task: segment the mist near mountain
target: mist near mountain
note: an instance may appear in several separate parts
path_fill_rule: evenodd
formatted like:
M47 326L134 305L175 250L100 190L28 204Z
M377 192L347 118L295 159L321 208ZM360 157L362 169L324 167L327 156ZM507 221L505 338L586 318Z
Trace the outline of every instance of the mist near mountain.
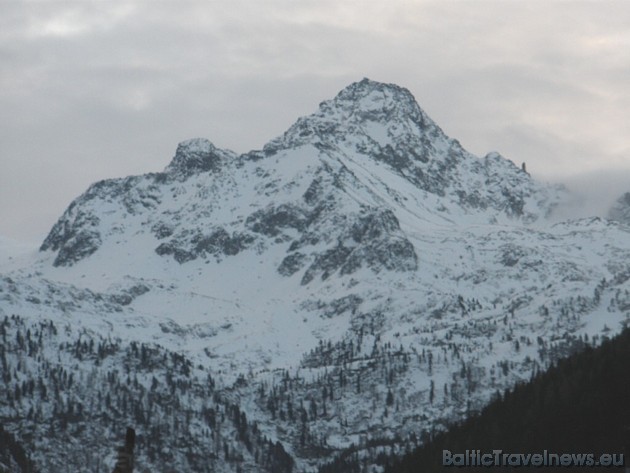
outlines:
M555 222L569 219L595 217L608 218L610 209L618 198L625 193L630 191L630 169L626 168L618 169L607 169L599 171L594 171L583 174L551 179L552 181L565 186L569 192L567 201L557 207L552 215Z

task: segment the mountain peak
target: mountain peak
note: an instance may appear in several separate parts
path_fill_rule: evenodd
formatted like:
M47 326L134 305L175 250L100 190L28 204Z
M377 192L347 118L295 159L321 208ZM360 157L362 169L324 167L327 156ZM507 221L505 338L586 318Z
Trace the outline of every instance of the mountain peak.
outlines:
M165 172L184 179L194 174L202 172L213 172L219 169L222 161L231 157L234 153L216 148L209 140L202 138L194 138L179 143L177 147L175 155L169 165L166 167Z
M346 107L350 106L362 110L371 110L390 109L396 107L404 107L410 109L419 108L414 97L408 89L393 84L378 82L365 78L358 82L355 82L342 89L333 100L324 102L323 105L326 110L326 105L330 105Z
M385 121L409 119L419 124L424 125L425 116L410 91L397 85L379 82L365 78L360 81L352 83L340 91L334 99L322 102L320 106L320 112L325 115L340 116L344 119L356 122L373 121Z
M293 148L307 144L333 146L346 142L364 141L366 137L377 138L381 137L389 141L408 141L413 134L413 142L423 136L428 136L448 139L434 122L424 113L409 90L393 84L379 82L364 78L345 87L334 98L320 103L318 111L306 117L302 117L281 136L268 143L263 149L269 154L282 149Z

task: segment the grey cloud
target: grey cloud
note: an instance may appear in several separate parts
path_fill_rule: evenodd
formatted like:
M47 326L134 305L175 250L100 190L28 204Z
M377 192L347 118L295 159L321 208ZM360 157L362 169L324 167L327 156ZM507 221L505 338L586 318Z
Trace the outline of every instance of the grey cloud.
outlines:
M599 167L622 166L628 160L630 59L627 47L630 6L618 2L590 4L511 2L291 2L287 1L185 2L3 2L0 6L0 133L0 234L15 236L41 236L72 199L96 179L157 170L167 165L178 141L197 136L207 137L219 146L242 152L258 148L348 84L365 76L406 86L444 130L478 155L496 149L517 162L526 161L536 176L553 178Z
M563 178L563 183L571 194L571 198L567 204L557 209L554 218L559 221L570 218L586 218L594 216L606 218L611 207L617 199L630 190L630 168L622 168L618 169L608 169L577 174L573 176Z

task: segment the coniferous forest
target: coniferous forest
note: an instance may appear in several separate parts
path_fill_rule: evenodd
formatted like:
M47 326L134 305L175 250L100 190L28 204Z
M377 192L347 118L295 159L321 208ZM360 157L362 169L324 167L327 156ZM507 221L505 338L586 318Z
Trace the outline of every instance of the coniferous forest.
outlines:
M620 335L596 348L587 347L582 352L560 361L548 371L524 385L518 385L511 391L507 391L476 416L447 432L439 434L430 442L385 470L389 473L400 473L447 470L441 466L443 449L463 453L467 449L479 449L483 451L501 449L505 452L524 453L537 453L546 449L550 452L565 453L625 454L625 464L630 467L630 440L630 329L626 329ZM488 471L487 467L465 468L469 471ZM567 471L567 467L559 467L557 471ZM611 471L610 467L600 471ZM550 472L554 468L544 468ZM588 471L598 471L595 467Z
M529 382L497 394L496 399L478 414L444 432L435 434L431 440L399 460L386 456L379 458L387 473L418 473L456 470L460 468L442 466L443 449L455 454L477 449L483 453L501 450L506 453L542 453L545 449L550 453L594 453L597 460L601 454L624 454L625 465L630 467L630 329L626 328L619 336L603 342L598 348L585 347L581 352L559 361L547 371L535 377ZM320 469L320 473L362 472L362 462L357 456L347 455ZM623 467L545 467L544 471L625 471ZM510 467L472 467L466 467L464 471L509 471ZM529 469L525 467L511 467L515 470Z

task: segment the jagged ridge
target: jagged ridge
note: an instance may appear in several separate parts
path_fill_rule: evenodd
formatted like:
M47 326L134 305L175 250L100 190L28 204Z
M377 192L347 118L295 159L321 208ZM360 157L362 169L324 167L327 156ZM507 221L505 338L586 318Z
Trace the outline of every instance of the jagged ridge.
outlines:
M260 230L267 226L277 226L273 219L289 218L283 225L303 234L291 246L304 246L305 239L320 241L310 233L315 225L321 228L324 221L339 220L331 215L358 214L347 219L347 227L335 233L338 240L353 232L352 227L367 209L389 208L395 219L402 201L417 201L428 219L446 222L459 213L474 215L481 221L494 221L507 217L529 222L549 213L559 198L558 191L536 183L525 173L494 152L481 160L466 152L457 141L451 139L422 111L409 91L396 85L379 83L365 79L346 87L333 99L322 103L315 114L300 119L280 137L269 142L261 152L252 152L239 156L230 151L220 150L205 139L195 139L180 143L173 159L164 172L98 182L72 203L42 244L41 251L57 251L54 266L71 266L95 253L107 238L124 231L118 222L129 217L149 222L156 241L154 251L161 256L171 256L179 263L210 256L220 260L263 242L260 235L285 241L289 237ZM241 189L252 193L249 201L228 209L230 197L242 197ZM117 217L101 222L103 205ZM386 269L416 266L387 264L381 256L376 258ZM245 215L239 221L225 217L227 212ZM328 253L340 246L329 237ZM425 196L432 196L432 205L422 204ZM418 206L409 203L409 210L417 214ZM397 183L405 185L405 193L399 191ZM311 257L311 266L323 253ZM303 258L292 255L293 262ZM396 202L385 202L391 196ZM292 187L303 192L291 192Z

